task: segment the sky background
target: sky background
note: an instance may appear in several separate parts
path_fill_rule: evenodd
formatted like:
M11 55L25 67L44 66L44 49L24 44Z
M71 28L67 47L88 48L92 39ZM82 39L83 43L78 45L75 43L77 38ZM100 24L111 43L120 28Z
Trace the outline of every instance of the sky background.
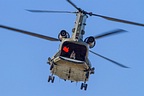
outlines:
M93 67L95 67L95 74L91 76L88 82L88 87L87 91L80 90L81 83L70 83L70 81L66 82L56 76L54 84L48 83L47 80L50 74L49 67L46 63L48 57L52 57L58 49L59 42L52 42L37 38L17 33L4 29L0 29L0 96L144 96L144 31L144 27L137 26L125 24L110 21L97 17L90 17L87 19L86 32L84 39L88 36L93 36L118 28L127 30L129 32L121 34L104 38L97 40L97 44L92 50L98 53L108 57L132 68L124 69L90 53L89 56ZM54 37L57 37L60 30L65 29L71 34L71 31L74 26L75 18L76 16L73 14L61 14L31 13L26 11L25 9L35 9L52 10L77 11L65 0L0 0L0 24L7 25L13 27L30 31L37 33L46 35ZM144 0L72 0L76 5L87 11L108 16L135 21L140 23L144 23Z

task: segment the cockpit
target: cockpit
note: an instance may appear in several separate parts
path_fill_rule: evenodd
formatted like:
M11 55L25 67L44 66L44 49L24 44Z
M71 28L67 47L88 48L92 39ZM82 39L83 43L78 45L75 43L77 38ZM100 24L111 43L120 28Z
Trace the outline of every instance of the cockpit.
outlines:
M87 47L84 45L73 43L74 42L65 41L62 46L61 49L61 51L60 56L61 56L73 59L83 61L85 61L86 54L87 52Z

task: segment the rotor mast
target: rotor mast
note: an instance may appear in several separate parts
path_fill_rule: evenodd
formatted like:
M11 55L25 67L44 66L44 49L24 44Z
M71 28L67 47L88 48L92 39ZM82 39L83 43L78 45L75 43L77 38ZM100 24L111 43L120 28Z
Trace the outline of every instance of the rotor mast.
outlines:
M73 31L72 38L73 39L76 41L78 41L83 40L83 36L85 33L84 28L85 30L86 23L86 19L89 17L85 14L84 13L83 11L78 11L76 15L77 15L77 16L74 27Z

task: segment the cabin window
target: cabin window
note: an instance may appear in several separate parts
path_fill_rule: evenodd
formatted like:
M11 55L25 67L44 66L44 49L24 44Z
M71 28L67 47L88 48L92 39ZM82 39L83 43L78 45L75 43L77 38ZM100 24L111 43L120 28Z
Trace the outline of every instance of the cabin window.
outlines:
M78 60L83 61L85 61L85 58L87 50L86 46L78 44L77 44L70 42L67 41L63 43L61 50L61 52L60 56L66 57L69 58Z

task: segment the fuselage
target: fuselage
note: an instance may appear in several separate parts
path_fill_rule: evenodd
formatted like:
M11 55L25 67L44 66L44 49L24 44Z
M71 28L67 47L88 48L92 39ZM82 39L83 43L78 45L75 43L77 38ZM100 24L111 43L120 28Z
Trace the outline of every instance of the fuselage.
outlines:
M69 80L79 82L77 81L82 81L86 82L89 78L89 74L90 75L92 70L91 69L91 64L88 58L89 48L89 47L88 43L83 41L83 36L85 33L84 28L85 30L86 20L88 17L87 15L82 12L78 11L76 15L78 15L77 16L74 27L72 31L73 32L71 37L69 38L64 38L70 36L67 36L67 32L64 30L63 29L59 35L59 38L61 42L60 46L59 47L59 51L49 60L51 67L50 66L51 73L56 75L61 78L65 80Z

